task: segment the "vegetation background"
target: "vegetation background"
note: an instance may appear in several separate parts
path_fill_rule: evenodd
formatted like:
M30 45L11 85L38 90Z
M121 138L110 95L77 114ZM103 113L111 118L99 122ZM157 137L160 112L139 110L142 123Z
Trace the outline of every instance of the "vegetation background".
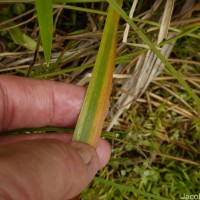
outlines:
M200 126L198 96L195 101L191 96L192 90L199 96L200 90L200 31L200 2L196 0L155 0L151 1L143 0L124 0L123 9L128 16L135 2L135 9L133 13L133 21L146 36L162 53L180 75L190 86L189 90L177 81L177 76L168 70L164 70L164 66L146 43L141 39L139 34L131 28L127 32L125 19L120 19L118 31L117 53L112 92L110 100L110 112L104 124L104 130L102 135L112 143L112 157L107 167L100 171L91 184L82 194L82 199L111 199L115 200L128 199L180 199L186 194L199 194L200 172ZM36 9L33 1L8 1L0 0L0 74L11 74L33 78L40 78L76 84L87 87L96 58L105 22L108 6L106 1L76 1L72 3L62 3L67 1L55 1L53 7L53 34L52 53L50 63L46 63L40 42L39 31ZM39 129L17 130L18 133L31 132L35 133L67 130L56 127L47 127Z

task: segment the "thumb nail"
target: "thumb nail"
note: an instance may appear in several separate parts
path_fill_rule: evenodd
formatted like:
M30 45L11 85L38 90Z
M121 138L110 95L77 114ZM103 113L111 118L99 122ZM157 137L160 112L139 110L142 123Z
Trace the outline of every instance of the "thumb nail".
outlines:
M89 149L87 145L86 147L87 144L79 142L72 142L71 145L72 148L75 149L75 150L79 155L82 159L85 164L87 165L91 162L92 158L92 152L90 148Z

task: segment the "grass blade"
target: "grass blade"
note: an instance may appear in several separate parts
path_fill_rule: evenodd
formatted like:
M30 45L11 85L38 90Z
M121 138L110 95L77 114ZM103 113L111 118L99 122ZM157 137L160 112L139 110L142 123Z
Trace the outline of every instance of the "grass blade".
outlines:
M174 40L176 40L185 36L188 35L188 34L193 32L199 29L200 29L200 26L197 26L193 28L179 34L175 36L160 43L159 46L161 46L168 43L168 44L172 42Z
M103 11L99 10L92 9L81 7L68 5L64 5L54 4L54 6L52 7L57 8L61 8L74 10L83 12L92 13L103 15L107 15L107 13Z
M168 200L170 199L159 196L149 193L136 189L133 187L123 185L115 183L111 181L106 180L98 177L95 177L94 180L100 183L101 183L106 186L111 186L117 188L117 189L129 192L131 192L144 197L157 200Z
M35 41L31 38L22 32L20 28L19 27L15 27L17 28L14 28L8 31L10 35L15 43L16 44L20 45L30 50L34 51L36 49L37 43L36 41ZM39 51L42 51L42 47L40 45L39 47Z
M119 16L110 5L109 7L108 14L100 46L97 57L92 76L87 92L85 100L79 117L73 137L73 141L79 141L86 142L90 144L95 147L96 146L100 136L103 124L106 114L109 102L109 98L111 90L113 72L114 70L116 50L116 36L118 24ZM122 3L122 0L117 0L116 2L119 7Z
M176 78L179 82L185 89L188 93L195 101L198 104L196 105L200 105L200 99L187 83L174 68L167 60L157 48L146 36L136 25L121 8L114 0L107 0L107 1L120 16L125 20L138 35L150 48L159 58L163 63L165 66L167 71Z
M53 15L52 0L35 0L39 25L40 30L40 34L43 48L44 49L44 53L45 59L48 65L51 55L52 42L53 34Z

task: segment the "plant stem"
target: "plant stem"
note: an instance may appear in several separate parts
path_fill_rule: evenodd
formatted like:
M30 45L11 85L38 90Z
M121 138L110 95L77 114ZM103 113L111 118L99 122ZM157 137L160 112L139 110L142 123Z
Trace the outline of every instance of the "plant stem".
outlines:
M92 75L90 83L88 88L83 106L77 123L73 137L73 141L80 141L88 143L96 148L101 133L105 117L106 116L109 103L109 99L112 85L112 78L114 70L115 62L116 50L117 36L117 32L119 17L119 13L118 15L110 5L109 8L107 18L101 42L96 61ZM118 5L122 5L123 0L117 0Z

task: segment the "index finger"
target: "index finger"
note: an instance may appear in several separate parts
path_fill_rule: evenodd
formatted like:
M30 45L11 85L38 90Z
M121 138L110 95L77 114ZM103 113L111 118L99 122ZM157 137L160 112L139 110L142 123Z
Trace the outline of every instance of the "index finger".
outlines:
M17 129L22 128L31 128L47 126L58 126L62 127L66 126L71 127L75 125L83 102L85 94L85 89L81 87L73 85L58 82L43 80L35 80L27 78L18 77L14 76L6 76L2 75L0 78L0 131L5 130Z

